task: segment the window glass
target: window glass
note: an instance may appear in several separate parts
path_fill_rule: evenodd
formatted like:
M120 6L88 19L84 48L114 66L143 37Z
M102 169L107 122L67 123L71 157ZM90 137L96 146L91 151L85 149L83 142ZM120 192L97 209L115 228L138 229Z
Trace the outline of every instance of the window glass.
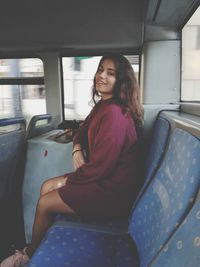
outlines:
M0 76L1 78L16 77L42 77L44 76L43 65L42 61L40 59L36 58L24 58L22 59L0 59Z
M45 96L43 64L41 60L36 58L28 58L24 59L0 59L0 118L14 117L21 116L25 117L28 123L32 116L46 113L46 103Z
M72 119L83 120L87 116L90 111L92 107L91 101L92 97L92 87L94 75L96 71L101 57L99 56L93 57L62 57L63 69L63 73L64 95L64 111L65 119ZM138 77L139 65L139 56L126 56L129 60L133 67L137 77Z
M199 7L184 27L182 31L182 82L181 99L184 101L200 101L200 7Z

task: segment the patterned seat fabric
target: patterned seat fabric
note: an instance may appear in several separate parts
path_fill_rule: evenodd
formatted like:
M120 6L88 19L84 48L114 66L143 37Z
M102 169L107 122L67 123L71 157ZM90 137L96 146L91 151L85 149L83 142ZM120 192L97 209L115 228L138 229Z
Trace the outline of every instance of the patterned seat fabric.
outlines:
M177 231L174 235L164 247L159 255L152 265L152 267L161 267L159 266L166 267L187 267L192 266L196 267L200 266L200 199L195 205L192 210L187 216Z
M200 143L198 139L183 130L176 128L172 134L169 146L164 159L152 182L138 203L134 211L130 222L129 229L131 235L135 241L138 250L141 263L141 266L148 266L149 264L159 251L179 224L190 207L193 201L199 186L200 176Z
M153 177L154 174L158 168L162 160L168 141L171 127L169 121L161 117L158 117L155 123L155 124L152 141L149 150L145 163L145 176L144 183L135 201L134 206L135 206L147 187Z
M137 259L134 255L134 247L132 241L128 235L116 235L83 229L71 228L59 226L52 226L49 230L45 238L42 242L39 248L30 261L28 267L66 267L64 266L73 267L131 267L138 266Z

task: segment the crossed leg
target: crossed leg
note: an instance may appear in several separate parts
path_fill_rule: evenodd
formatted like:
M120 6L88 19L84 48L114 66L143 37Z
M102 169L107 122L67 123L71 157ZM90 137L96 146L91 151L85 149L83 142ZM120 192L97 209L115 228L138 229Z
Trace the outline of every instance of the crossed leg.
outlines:
M60 196L58 192L58 188L65 185L67 178L63 176L59 176L48 180L42 185L40 195L37 206L35 216L33 227L32 236L32 240L31 244L27 247L26 251L29 256L31 257L41 241L49 227L52 225L53 219L55 213L64 213L71 214L76 212L72 209L65 203L63 201Z

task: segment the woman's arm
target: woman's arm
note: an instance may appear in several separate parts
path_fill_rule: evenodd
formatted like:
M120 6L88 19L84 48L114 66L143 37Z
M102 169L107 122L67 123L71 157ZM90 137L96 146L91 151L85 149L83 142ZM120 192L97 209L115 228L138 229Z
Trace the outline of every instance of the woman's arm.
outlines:
M85 164L85 161L83 152L80 144L76 144L73 149L72 154L73 163L74 167L75 170L79 168L84 164Z

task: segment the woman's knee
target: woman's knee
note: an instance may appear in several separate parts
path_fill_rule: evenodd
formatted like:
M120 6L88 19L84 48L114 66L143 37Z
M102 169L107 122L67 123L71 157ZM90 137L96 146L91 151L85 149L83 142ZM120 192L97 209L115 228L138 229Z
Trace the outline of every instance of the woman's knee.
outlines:
M43 195L61 187L65 185L67 178L68 177L62 176L57 176L59 177L55 177L50 179L46 181L42 184L40 192L40 196L44 196Z
M42 183L44 184L41 185L40 192L40 196L44 195L46 193L47 189L47 184L46 186L47 182L46 181Z

